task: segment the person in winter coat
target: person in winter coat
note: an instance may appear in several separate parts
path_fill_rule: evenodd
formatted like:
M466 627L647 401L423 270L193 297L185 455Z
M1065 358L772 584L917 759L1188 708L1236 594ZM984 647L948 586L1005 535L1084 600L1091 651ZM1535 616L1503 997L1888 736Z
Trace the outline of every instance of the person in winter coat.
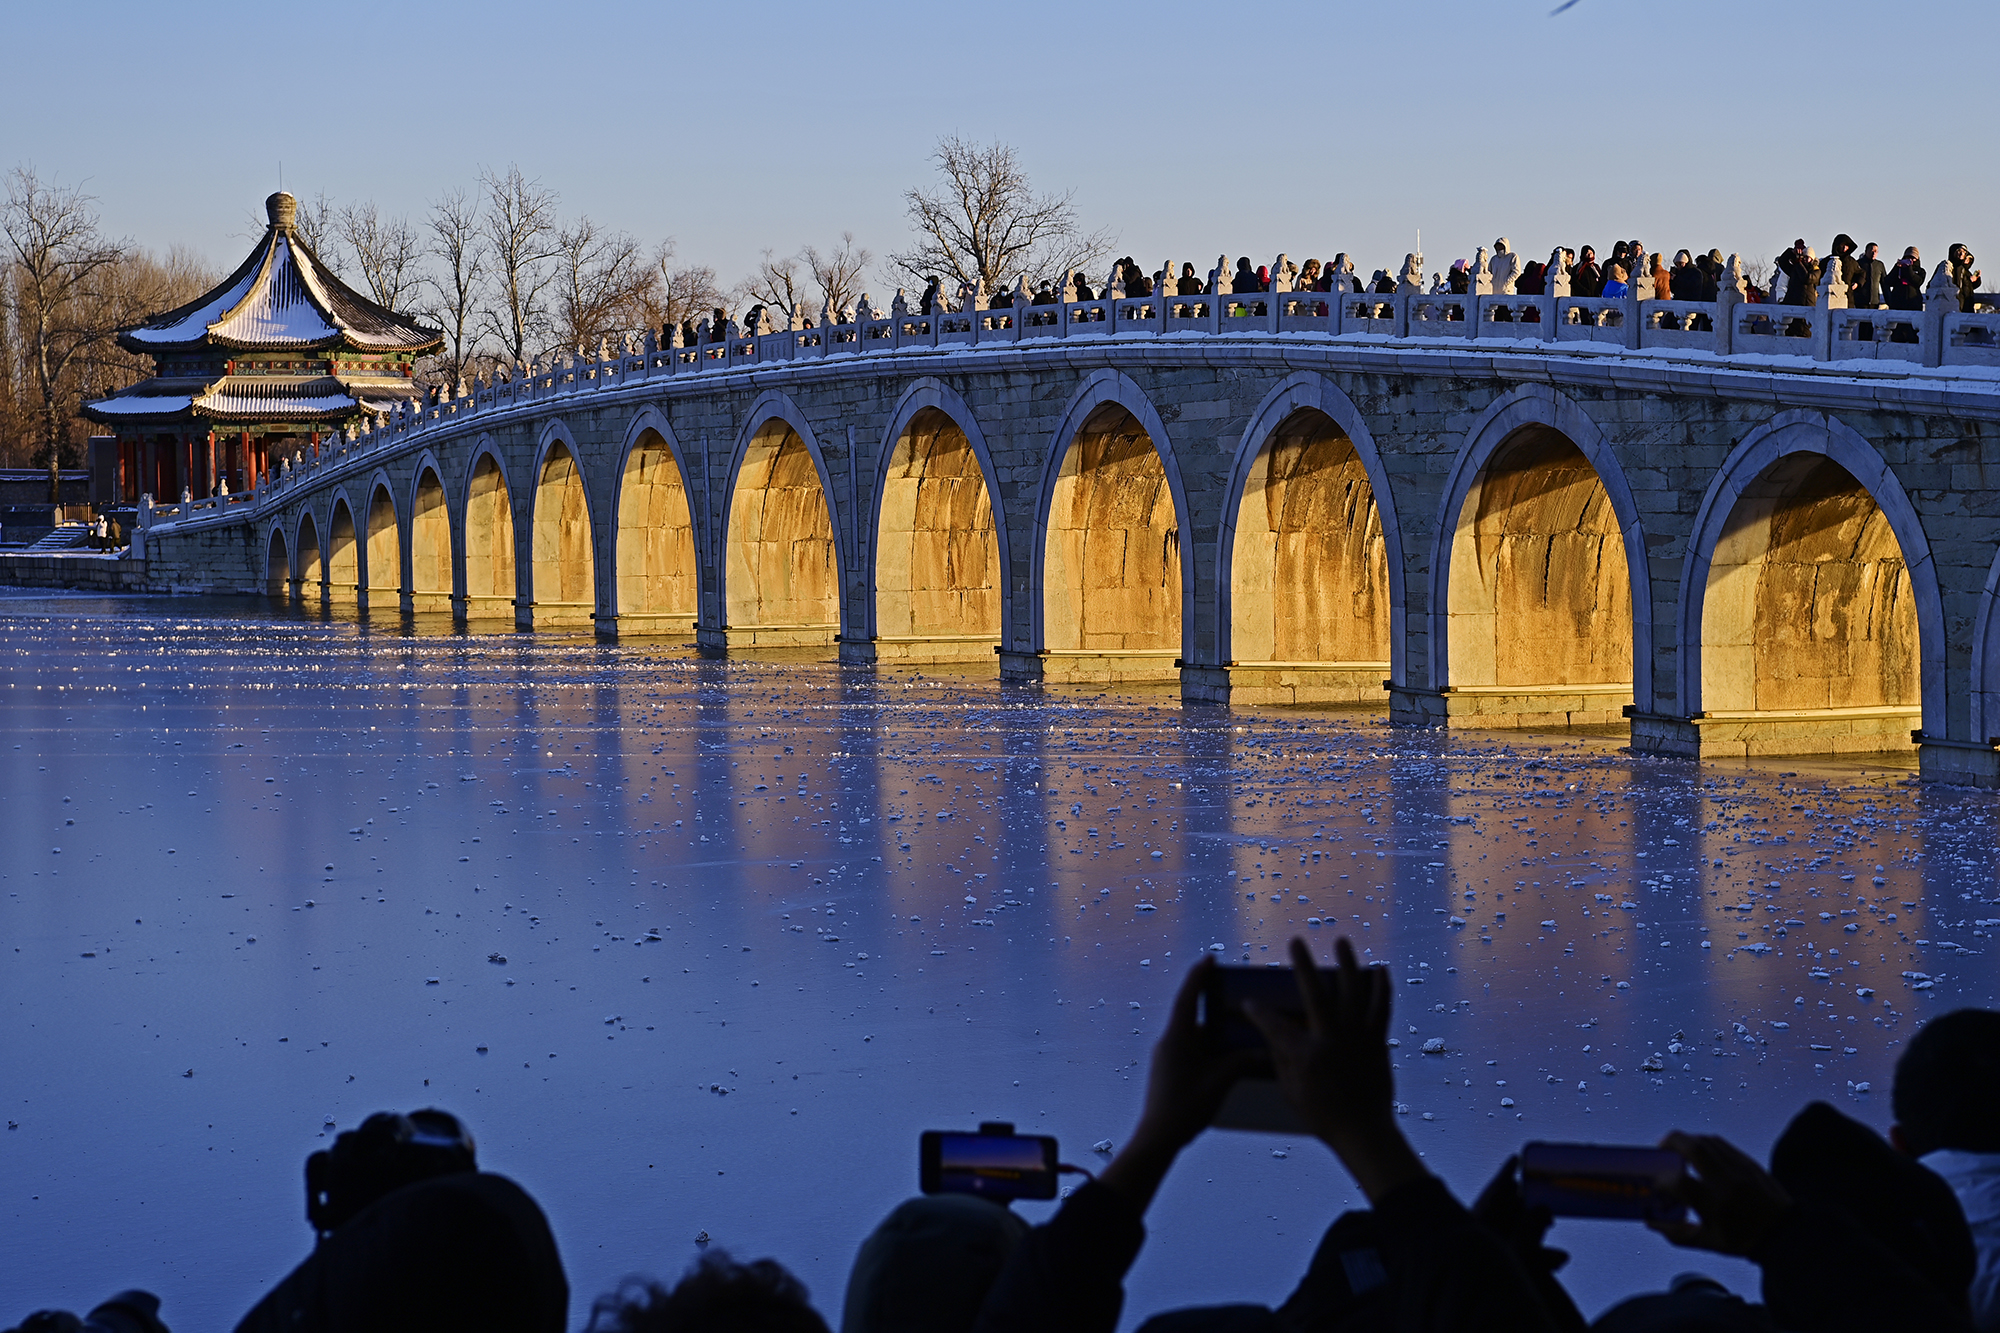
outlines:
M1082 272L1074 274L1075 302L1087 302L1096 299Z
M1857 244L1848 234L1840 233L1834 238L1827 263L1839 263L1839 281L1841 288L1851 296L1858 275Z
M1652 285L1651 299L1666 300L1672 299L1671 276L1660 253L1655 252L1650 257L1650 273Z
M1238 258L1231 285L1231 294L1239 294L1259 292L1263 289L1260 278L1246 256Z
M1855 276L1849 290L1851 305L1857 308L1874 309L1882 307L1885 303L1887 269L1880 257L1878 244L1871 242L1866 245L1855 265Z
M1974 266L1976 261L1969 249L1962 244L1953 244L1948 251L1953 281L1958 290L1961 312L1971 313L1976 305L1975 295L1980 285L1982 275Z
M1795 306L1810 306L1815 304L1820 265L1803 239L1799 239L1776 260L1776 268L1785 277L1785 291L1776 303Z
M1577 262L1570 269L1571 295L1579 297L1597 297L1602 295L1605 277L1596 260L1596 254L1593 247L1586 245L1581 248Z
M1926 284L1926 276L1918 247L1912 246L1907 248L1902 258L1889 271L1885 280L1884 294L1886 303L1891 310L1918 311L1923 308L1923 297Z
M1540 261L1529 261L1523 268L1516 282L1516 293L1523 296L1543 296L1546 290L1546 265Z
M1187 296L1203 294L1204 282L1197 274L1191 262L1184 262L1183 267L1178 279L1178 295Z
M1605 299L1623 299L1629 295L1630 289L1625 268L1620 264L1613 262L1607 268L1607 278L1600 295Z
M1453 262L1448 274L1447 283L1449 293L1457 295L1466 295L1470 289L1470 275L1467 261L1461 259Z
M1675 255L1669 278L1672 299L1682 301L1697 301L1703 299L1699 296L1702 274L1689 251L1683 248Z

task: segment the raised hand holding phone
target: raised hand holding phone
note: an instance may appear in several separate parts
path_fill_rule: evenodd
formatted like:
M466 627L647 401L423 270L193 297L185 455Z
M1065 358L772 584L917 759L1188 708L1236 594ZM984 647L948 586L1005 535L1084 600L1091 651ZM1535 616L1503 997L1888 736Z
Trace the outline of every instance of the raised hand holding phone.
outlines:
M1336 942L1336 966L1327 972L1317 967L1304 940L1294 938L1290 950L1304 1021L1272 1005L1246 1000L1243 1010L1264 1034L1280 1088L1304 1124L1339 1156L1373 1203L1399 1186L1428 1174L1394 1122L1394 1087L1386 1036L1392 1007L1390 978L1386 968L1361 966L1351 943L1344 937Z

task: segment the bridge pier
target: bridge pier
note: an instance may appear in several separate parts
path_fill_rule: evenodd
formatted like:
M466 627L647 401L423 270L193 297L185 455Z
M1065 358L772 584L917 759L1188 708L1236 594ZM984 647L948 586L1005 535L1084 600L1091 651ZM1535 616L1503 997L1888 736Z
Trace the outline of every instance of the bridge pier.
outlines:
M1922 777L1954 784L1990 789L2000 788L2000 751L1991 740L1980 742L1931 738L1918 731L1912 735L1918 746L1919 772Z

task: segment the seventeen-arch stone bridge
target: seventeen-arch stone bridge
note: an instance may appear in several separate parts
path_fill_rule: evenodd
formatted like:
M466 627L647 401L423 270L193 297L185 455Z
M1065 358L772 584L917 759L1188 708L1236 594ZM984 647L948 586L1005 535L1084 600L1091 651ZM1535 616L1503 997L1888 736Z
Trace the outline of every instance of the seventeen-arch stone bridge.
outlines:
M1005 680L1178 681L1185 698L1220 702L1381 703L1396 721L1488 727L1626 723L1639 750L1688 755L1868 752L1917 746L1927 774L1999 782L2000 315L1736 305L1718 304L1512 296L1259 295L1112 299L1064 306L862 318L852 324L576 357L440 401L290 463L251 494L143 509L140 542L155 586L261 589L310 603L451 616L470 625L593 625L602 636L691 635L706 650L823 644L848 661L998 659Z

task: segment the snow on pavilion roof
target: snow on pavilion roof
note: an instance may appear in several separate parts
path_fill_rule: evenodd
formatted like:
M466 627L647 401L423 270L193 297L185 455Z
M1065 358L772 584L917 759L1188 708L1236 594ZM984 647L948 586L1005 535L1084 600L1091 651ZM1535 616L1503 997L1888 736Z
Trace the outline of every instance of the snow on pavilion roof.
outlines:
M85 404L85 415L106 423L202 420L241 423L284 421L322 421L334 424L350 421L360 412L379 413L408 401L422 391L407 381L379 383L371 379L350 384L331 376L226 376L212 383L148 380L108 398Z
M305 350L342 344L368 352L420 352L442 345L442 333L372 302L342 283L294 233L295 200L281 192L266 202L271 223L262 241L231 276L203 297L120 333L121 346L139 353L210 347L251 351Z

